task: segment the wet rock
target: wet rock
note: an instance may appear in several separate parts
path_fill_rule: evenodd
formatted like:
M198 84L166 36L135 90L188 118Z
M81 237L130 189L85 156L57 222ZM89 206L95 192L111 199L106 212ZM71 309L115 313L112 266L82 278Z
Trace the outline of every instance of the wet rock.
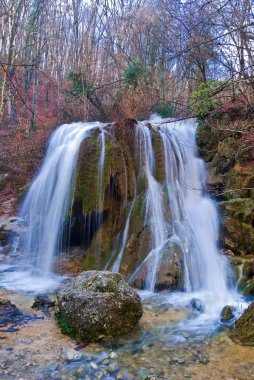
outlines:
M0 328L3 327L4 327L10 324L14 324L21 319L23 315L15 305L11 303L8 299L1 297L0 298Z
M230 321L233 317L234 319L234 316L235 308L231 306L227 305L222 309L221 315L220 318L221 316L221 321L223 322Z
M165 246L161 255L161 259L156 276L156 280L155 289L156 291L160 291L166 289L175 290L181 287L183 271L183 256L181 250L178 246L169 244Z
M204 311L203 310L203 307L201 301L198 299L195 298L191 300L190 305L192 308L200 312Z
M113 373L117 371L118 370L118 366L117 363L114 362L112 363L108 366L108 371L109 373Z
M80 360L82 356L82 352L74 350L75 349L70 349L65 352L65 358L69 361L75 361Z
M142 315L142 307L140 298L136 292L125 281L122 275L118 273L93 271L84 272L61 287L57 292L57 297L62 321L71 328L75 336L85 341L99 341L105 338L121 335L126 333L137 324Z
M246 260L243 264L242 273L242 277L241 277L239 282L238 287L242 292L245 295L254 295L254 260Z
M51 301L47 295L38 295L37 297L36 295L34 302L32 306L32 308L39 310L41 310L46 316L50 316L49 309L55 307L56 301Z
M183 255L180 248L175 244L167 242L160 252L159 254L160 258L157 264L156 278L154 290L156 291L169 290L175 290L180 289L183 282ZM145 279L147 278L149 270L149 260L143 262L143 264L138 272L131 278L130 282L133 286L138 288L143 289L145 285Z
M252 302L242 315L235 323L232 330L231 330L229 334L232 339L244 345L253 346L254 346L254 302Z

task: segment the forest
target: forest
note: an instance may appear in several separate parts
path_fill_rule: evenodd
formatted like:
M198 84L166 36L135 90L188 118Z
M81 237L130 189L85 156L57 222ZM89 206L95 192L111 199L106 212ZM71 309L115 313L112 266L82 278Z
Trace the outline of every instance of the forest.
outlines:
M198 104L201 99L206 102L205 109L213 107L215 102L230 100L239 95L247 105L251 103L250 95L253 90L253 5L251 0L223 1L194 0L190 1L108 0L85 1L79 0L66 0L53 2L46 0L26 0L15 1L2 0L0 7L0 22L1 38L0 43L1 73L0 122L22 130L27 133L50 122L47 117L56 120L113 120L117 118L131 117L144 118L152 112L161 111L164 116L178 115L185 116L190 114L190 108L195 114L199 113Z

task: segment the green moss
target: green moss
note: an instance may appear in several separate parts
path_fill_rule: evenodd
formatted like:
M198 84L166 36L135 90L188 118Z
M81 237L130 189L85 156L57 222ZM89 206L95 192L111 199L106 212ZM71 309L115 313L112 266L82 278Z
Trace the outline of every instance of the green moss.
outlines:
M155 177L157 181L161 182L165 180L165 159L163 142L161 136L158 132L153 132L152 135L152 143L154 151L155 161Z
M4 244L6 244L8 239L8 233L5 231L0 231L0 242Z
M252 225L254 217L254 201L249 198L244 199L240 198L222 202L220 202L220 206L222 213L224 217L224 240L226 247L230 249L234 252L240 254L253 253L254 249L254 230Z
M74 195L74 199L81 200L84 215L88 214L91 211L96 210L98 204L97 199L98 170L100 149L100 145L98 139L93 137L88 137L84 142L81 147L78 162Z
M62 312L59 310L55 312L55 316L57 324L60 329L62 333L62 334L67 335L74 339L78 336L77 331L74 327L71 326L68 322L63 316Z
M234 157L236 153L238 150L240 143L239 141L232 137L229 137L219 142L218 147L218 152L221 157L225 157L227 158Z
M237 164L229 172L225 174L225 186L228 190L225 196L229 199L236 198L254 198L254 168L250 167L243 167Z

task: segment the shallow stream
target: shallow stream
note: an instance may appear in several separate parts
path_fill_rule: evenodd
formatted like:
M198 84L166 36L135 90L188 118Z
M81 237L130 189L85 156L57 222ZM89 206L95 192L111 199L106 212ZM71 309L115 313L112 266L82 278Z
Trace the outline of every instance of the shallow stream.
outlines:
M0 328L0 379L12 380L81 379L91 380L96 379L110 380L117 379L165 379L169 380L192 379L212 379L239 380L254 379L254 348L241 346L234 343L227 337L227 328L219 324L213 326L198 318L198 312L189 307L175 308L166 294L152 298L147 294L142 294L144 309L144 314L139 324L132 332L125 336L108 343L85 345L62 335L56 324L53 309L48 317L41 312L31 308L35 297L30 294L18 293L11 291L1 291L1 295L5 295L27 316L32 317L21 320L19 324L10 329L6 328ZM193 320L200 322L200 330L197 324L193 324ZM49 296L54 299L53 295Z

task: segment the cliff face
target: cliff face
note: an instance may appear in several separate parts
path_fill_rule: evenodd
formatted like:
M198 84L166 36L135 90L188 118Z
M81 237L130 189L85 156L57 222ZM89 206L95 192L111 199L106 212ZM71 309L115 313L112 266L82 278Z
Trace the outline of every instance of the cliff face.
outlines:
M222 217L222 228L221 241L222 247L227 254L234 257L233 262L236 266L236 272L240 273L242 266L248 265L242 261L252 261L254 253L254 111L250 109L238 109L233 107L224 112L209 115L206 119L199 123L197 131L197 140L200 155L206 160L209 172L208 183L209 192L219 201L219 206ZM249 271L247 276L243 272L243 276L240 287L248 293L254 293L254 286L250 287L250 282L254 283L253 278L253 273Z

